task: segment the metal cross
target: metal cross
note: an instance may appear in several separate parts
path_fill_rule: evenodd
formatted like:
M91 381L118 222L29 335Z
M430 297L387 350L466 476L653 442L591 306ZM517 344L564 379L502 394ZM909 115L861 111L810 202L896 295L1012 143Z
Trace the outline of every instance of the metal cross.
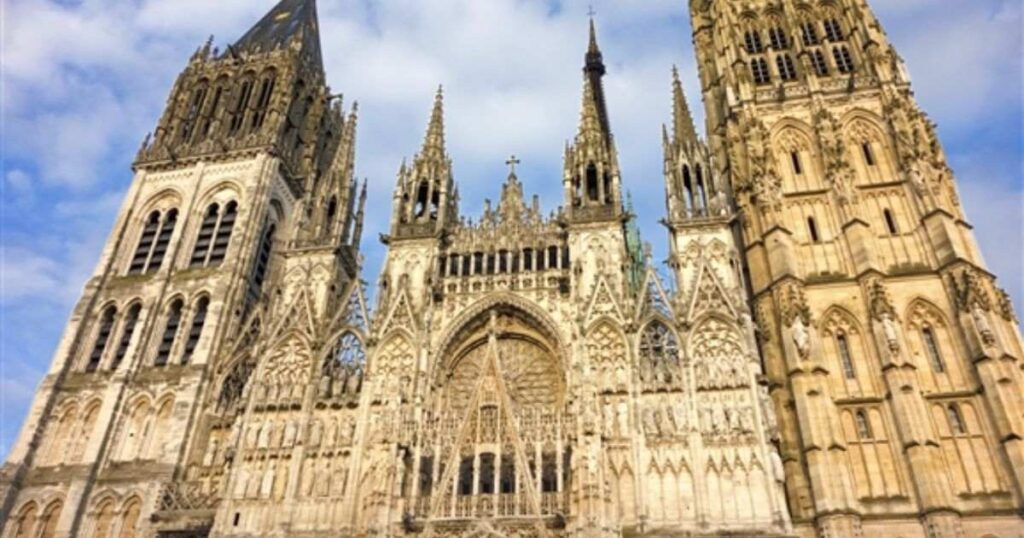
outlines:
M588 14L592 19L597 13L594 9L592 4L591 3L588 7Z
M518 159L517 159L515 155L512 155L509 160L506 161L506 163L510 168L510 175L514 175L515 173L516 166L522 162Z

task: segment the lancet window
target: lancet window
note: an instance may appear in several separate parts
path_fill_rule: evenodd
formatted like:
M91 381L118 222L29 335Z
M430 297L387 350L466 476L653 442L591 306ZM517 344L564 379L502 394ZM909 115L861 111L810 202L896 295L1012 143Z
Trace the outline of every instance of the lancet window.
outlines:
M130 307L124 318L122 326L120 340L112 362L110 368L112 370L116 370L127 354L128 349L135 331L141 310L141 305L137 303Z
M274 91L276 80L276 73L271 69L263 78L260 84L256 102L252 117L251 128L253 131L257 131L261 128L266 117L268 108Z
M129 269L129 274L144 274L159 269L167 251L176 225L177 209L171 209L165 212L155 211L150 214L145 224Z
M216 266L224 261L229 244L237 214L237 202L231 201L222 207L219 203L214 203L208 206L199 230L190 263L190 267Z
M92 351L89 356L88 362L85 368L86 372L95 372L100 366L106 351L107 347L114 325L117 310L113 305L104 310L100 319Z
M179 299L171 303L168 309L164 328L161 339L159 343L154 363L155 366L166 366L169 362L173 347L176 340L180 323L183 306L183 302Z
M197 301L193 314L192 320L185 343L182 360L183 365L189 363L201 337L207 314L209 303L209 299L204 297Z
M245 117L253 91L254 82L252 74L247 74L239 84L237 94L230 115L230 122L228 132L228 136L234 136L238 134L243 126Z
M208 91L208 82L204 80L199 83L193 91L179 131L180 134L179 139L183 142L189 142L194 134L196 125L204 106Z

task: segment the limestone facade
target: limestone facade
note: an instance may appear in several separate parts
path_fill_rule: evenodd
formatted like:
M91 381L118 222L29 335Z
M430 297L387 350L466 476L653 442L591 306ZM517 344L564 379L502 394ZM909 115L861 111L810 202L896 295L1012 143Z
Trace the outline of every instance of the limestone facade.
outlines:
M761 536L1013 537L1022 535L1022 339L1008 298L983 266L933 127L913 102L904 68L863 0L792 2L691 1L709 141L698 135L677 75L672 82L673 117L663 136L669 272L659 275L639 237L620 168L602 81L606 71L593 22L585 58L579 129L565 150L562 207L548 215L524 193L513 156L498 198L474 218L464 217L445 140L443 93L437 92L422 146L397 174L385 260L371 308L359 268L366 188L354 179L357 106L346 108L325 84L314 0L283 0L225 52L201 46L175 84L164 116L138 152L136 174L94 276L88 283L0 478L3 537L380 536Z

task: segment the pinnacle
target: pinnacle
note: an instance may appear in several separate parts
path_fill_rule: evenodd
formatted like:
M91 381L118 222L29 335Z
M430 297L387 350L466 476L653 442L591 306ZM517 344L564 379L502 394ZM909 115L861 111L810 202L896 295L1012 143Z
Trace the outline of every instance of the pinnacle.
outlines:
M691 114L679 75L677 67L673 66L673 118L675 141L680 142L687 141L695 143L698 139Z
M436 94L430 121L424 142L423 153L435 153L439 155L444 155L444 123L443 100L443 86L439 86Z
M583 105L581 114L580 135L587 133L594 132L601 133L600 119L595 100L594 94L594 90L589 78L585 78L584 82L583 101Z

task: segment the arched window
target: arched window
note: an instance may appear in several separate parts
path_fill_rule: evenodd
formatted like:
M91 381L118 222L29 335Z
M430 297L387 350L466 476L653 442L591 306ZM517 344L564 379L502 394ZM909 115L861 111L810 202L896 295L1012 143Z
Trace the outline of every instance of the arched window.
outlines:
M113 526L114 514L114 507L112 501L106 501L97 511L95 517L95 521L93 533L93 538L109 538Z
M898 235L898 229L893 214L890 209L886 208L883 212L887 227L887 229L890 235Z
M947 406L947 413L949 418L950 428L954 435L964 435L968 433L961 413L958 405L954 403Z
M845 45L833 47L832 51L837 70L841 73L852 73L855 68L851 54L848 48Z
M548 249L548 267L553 269L558 267L558 248L555 246L549 246Z
M59 500L51 503L46 509L39 521L38 525L40 530L37 534L38 538L54 538L62 509L63 505Z
M86 372L94 372L100 367L114 324L115 318L117 311L115 307L111 306L104 310L99 322L99 324L92 351L86 366Z
M265 226L253 263L249 291L250 297L253 301L258 297L263 287L271 257L276 226L274 223L268 222Z
M820 40L816 26L813 22L808 21L801 24L802 37L804 45L808 46L812 46L820 44Z
M253 89L253 81L251 77L248 77L241 82L235 103L231 111L231 116L228 133L229 137L237 134L243 125L245 116L249 103Z
M836 338L837 345L844 374L847 379L855 379L856 375L848 341L845 334L838 334Z
M258 94L255 108L252 115L251 128L254 132L262 127L273 93L276 79L276 75L272 72L265 76L260 85L260 89Z
M646 326L641 335L639 350L643 361L641 374L643 378L649 380L661 378L666 382L672 382L672 375L679 363L679 351L678 342L674 334L667 326L660 322L654 321Z
M209 206L204 216L196 241L190 263L190 267L213 266L219 265L224 260L230 241L237 212L237 202L231 201L222 208L219 204L214 203Z
M703 169L699 164L695 166L695 170L697 195L696 201L699 209L702 214L706 213L708 205L708 194L705 186Z
M197 303L183 353L182 364L188 364L196 348L201 337L208 309L209 299L203 296Z
M873 439L873 436L870 424L863 410L858 410L855 415L858 437L862 440L868 440Z
M838 20L834 18L831 18L824 21L825 35L828 40L834 42L843 41L845 38L842 28Z
M694 206L693 188L690 170L690 167L684 165L682 175L683 173L683 201L688 213L692 213Z
M815 243L820 242L820 238L817 226L814 217L808 217L807 221L808 225L808 229L811 241Z
M154 362L155 366L164 366L168 364L174 343L176 339L181 319L181 315L183 306L183 302L179 299L174 301L170 306L168 310L165 328L162 335Z
M790 151L790 159L793 171L797 175L801 175L803 172L802 162L798 151Z
M921 332L924 345L931 365L934 371L941 373L945 371L945 366L937 340L932 327L924 327Z
M861 145L862 152L864 159L866 165L870 166L874 166L876 163L873 150L870 142L865 141Z
M557 461L555 453L544 453L542 456L542 492L547 493L558 492L557 471Z
M811 51L810 58L816 73L819 76L829 76L829 67L824 53L820 50L816 50Z
M781 27L774 27L769 29L769 40L772 48L776 50L783 50L788 49L790 45L787 34L783 30Z
M599 201L599 194L598 175L596 166L592 164L587 166L586 173L586 188L588 200L595 201Z
M208 85L205 81L201 81L196 87L193 92L182 122L179 133L179 141L188 142L193 136L196 123L202 111L206 98L208 90Z
M218 81L206 110L200 122L197 140L204 140L209 135L219 111L221 102L224 95L227 84L227 80L222 78Z
M746 50L749 54L758 54L764 52L764 48L760 33L756 30L746 31L744 38L744 42Z
M37 515L38 511L37 506L34 502L30 502L22 509L14 523L14 531L11 535L16 538L28 538L33 537L36 524Z
M141 305L137 303L128 310L123 322L120 340L113 360L109 370L116 370L127 354L127 352L137 324L141 309Z
M123 513L119 538L133 538L136 534L136 528L140 516L141 506L141 502L137 499L132 499L123 510Z
M762 85L770 83L771 77L767 61L763 58L755 58L751 60L750 65L752 74L755 84Z
M797 71L792 58L789 54L783 54L776 57L776 62L780 78L784 81L792 81L797 79Z
M158 210L151 213L145 225L129 269L129 274L143 274L159 269L166 253L176 224L177 210L172 209L163 214Z

